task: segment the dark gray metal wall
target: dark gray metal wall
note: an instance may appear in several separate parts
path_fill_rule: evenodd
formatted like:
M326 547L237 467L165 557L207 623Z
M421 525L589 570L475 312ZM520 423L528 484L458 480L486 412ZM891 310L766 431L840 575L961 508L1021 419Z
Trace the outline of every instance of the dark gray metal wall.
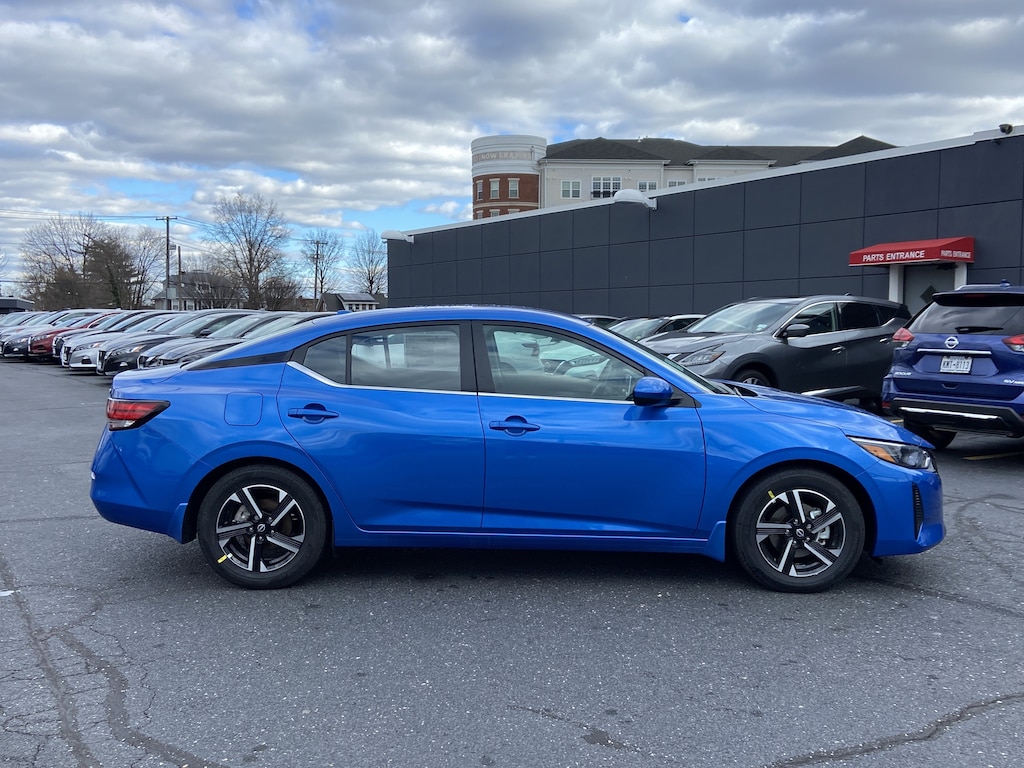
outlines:
M712 310L728 302L753 296L847 293L884 297L889 293L887 267L848 267L849 252L876 243L958 236L976 237L976 260L968 269L969 282L1023 281L1024 277L1024 137L1009 137L972 144L699 189L686 189L657 197L657 210L627 203L549 210L533 216L489 219L415 234L413 243L388 240L390 306L454 303L516 304L577 313L643 315Z

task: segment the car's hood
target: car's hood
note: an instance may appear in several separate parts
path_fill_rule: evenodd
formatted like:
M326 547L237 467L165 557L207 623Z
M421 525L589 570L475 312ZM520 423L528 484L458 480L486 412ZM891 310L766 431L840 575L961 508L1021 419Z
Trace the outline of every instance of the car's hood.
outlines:
M681 333L677 335L664 335L660 337L652 337L642 342L645 346L661 354L673 354L683 352L690 352L707 347L712 344L723 344L739 342L754 334L746 333Z
M903 428L875 414L848 404L771 388L731 383L753 407L763 412L801 418L820 423L825 422L837 425L846 435L880 439L927 446L925 440ZM842 411L841 417L836 415L837 411Z

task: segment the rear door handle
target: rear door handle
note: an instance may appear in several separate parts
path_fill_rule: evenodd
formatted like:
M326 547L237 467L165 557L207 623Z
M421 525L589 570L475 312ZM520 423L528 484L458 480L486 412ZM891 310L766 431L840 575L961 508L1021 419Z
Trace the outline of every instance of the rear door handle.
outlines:
M330 419L337 418L340 414L336 412L329 411L322 407L312 407L309 406L301 408L290 408L287 413L289 417L293 418L302 419L310 423L319 423L325 420Z

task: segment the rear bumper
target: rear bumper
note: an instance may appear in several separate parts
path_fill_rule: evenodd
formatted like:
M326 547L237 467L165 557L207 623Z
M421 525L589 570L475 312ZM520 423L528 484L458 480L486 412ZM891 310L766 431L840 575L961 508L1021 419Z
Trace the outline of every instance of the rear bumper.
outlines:
M887 412L903 418L905 423L913 423L939 429L957 432L969 432L1019 437L1024 436L1024 417L1010 406L951 402L932 399L897 397L887 404Z

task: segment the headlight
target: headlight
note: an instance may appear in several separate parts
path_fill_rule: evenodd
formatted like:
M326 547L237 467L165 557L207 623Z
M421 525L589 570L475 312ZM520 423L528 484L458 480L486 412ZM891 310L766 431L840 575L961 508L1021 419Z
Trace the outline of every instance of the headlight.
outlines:
M908 468L936 472L932 453L923 447L904 443L850 437L852 441L874 456L884 461Z
M710 347L691 353L685 357L681 356L676 358L676 361L686 366L693 366L706 365L718 359L724 354L724 350L719 347Z
M128 354L134 354L139 352L146 347L144 344L138 344L131 347L121 347L110 350L107 354L110 357Z

